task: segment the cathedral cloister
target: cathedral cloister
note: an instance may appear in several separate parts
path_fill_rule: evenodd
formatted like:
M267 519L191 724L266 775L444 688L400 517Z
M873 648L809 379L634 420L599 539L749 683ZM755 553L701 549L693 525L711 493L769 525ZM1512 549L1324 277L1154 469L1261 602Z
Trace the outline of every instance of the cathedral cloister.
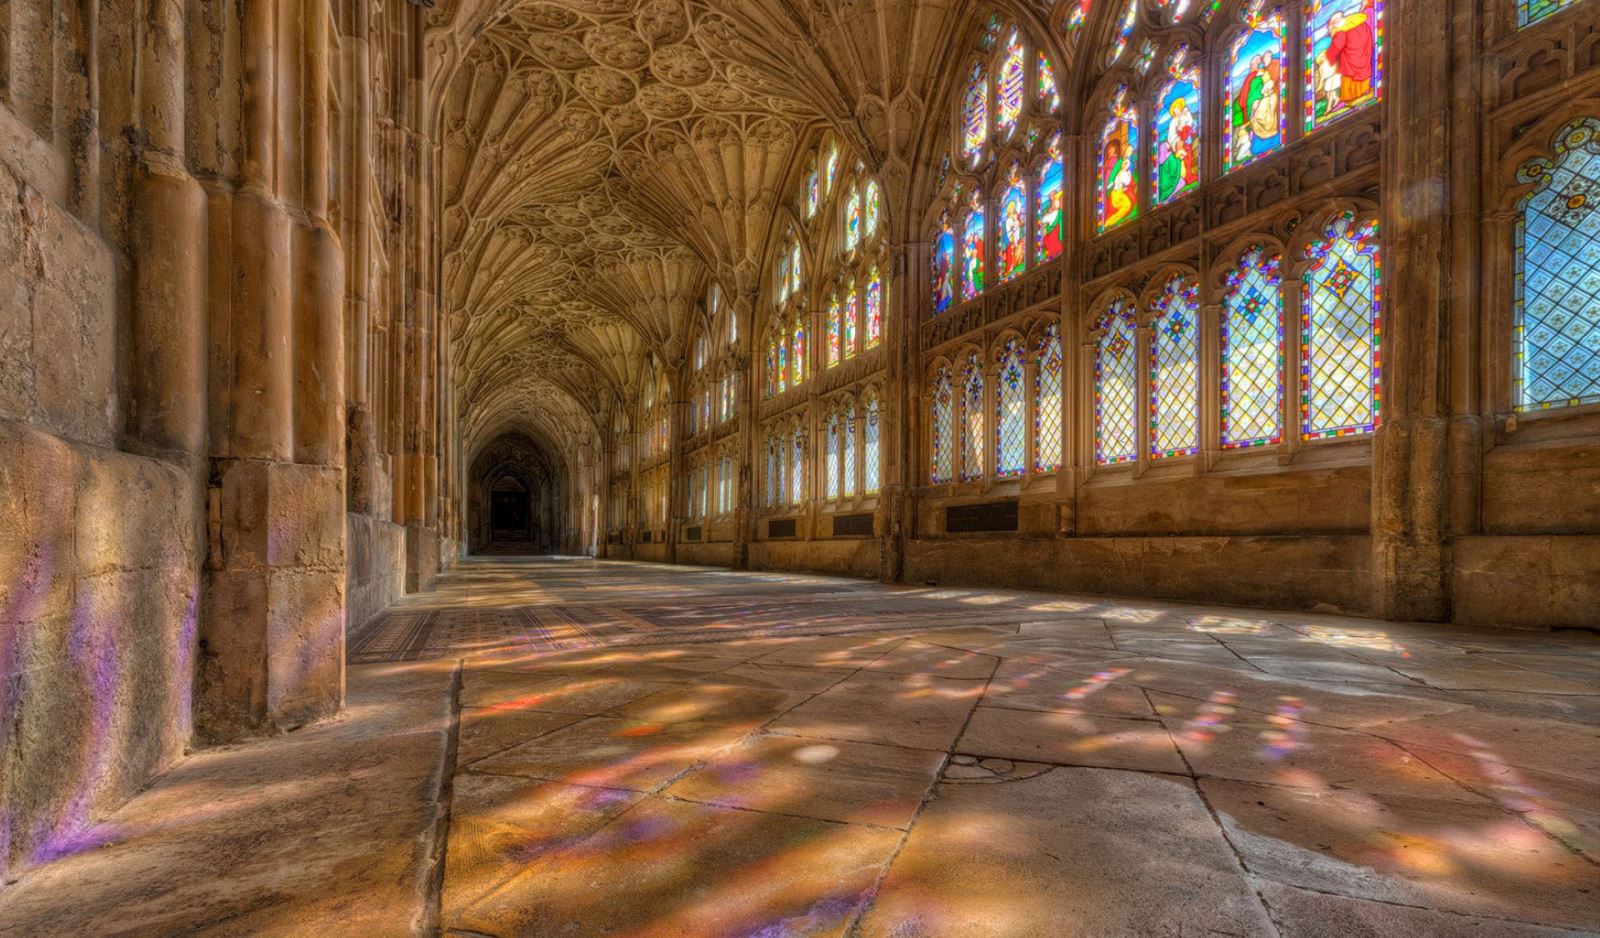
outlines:
M1400 936L1600 936L1600 0L0 0L0 937L13 935Z

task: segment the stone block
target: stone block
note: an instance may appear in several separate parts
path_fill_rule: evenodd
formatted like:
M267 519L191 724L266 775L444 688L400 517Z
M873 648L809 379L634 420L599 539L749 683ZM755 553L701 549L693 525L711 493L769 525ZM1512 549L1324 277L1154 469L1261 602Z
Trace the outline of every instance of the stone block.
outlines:
M71 446L54 436L13 423L0 421L0 629L8 629L44 616L64 613L71 603L75 558L73 546L78 458Z
M343 570L322 571L280 570L271 574L266 642L267 720L276 727L289 727L334 714L343 702L344 669L345 585Z

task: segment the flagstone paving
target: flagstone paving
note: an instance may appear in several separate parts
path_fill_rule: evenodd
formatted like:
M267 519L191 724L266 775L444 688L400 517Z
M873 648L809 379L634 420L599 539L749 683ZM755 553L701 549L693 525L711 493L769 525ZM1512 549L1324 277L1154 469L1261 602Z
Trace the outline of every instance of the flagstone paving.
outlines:
M469 561L350 638L348 709L337 719L266 741L196 753L83 838L76 852L0 888L0 934L231 935L1039 935L1532 936L1600 934L1600 637L1590 632L1513 632L1018 591L895 586L822 577L569 560L495 558Z

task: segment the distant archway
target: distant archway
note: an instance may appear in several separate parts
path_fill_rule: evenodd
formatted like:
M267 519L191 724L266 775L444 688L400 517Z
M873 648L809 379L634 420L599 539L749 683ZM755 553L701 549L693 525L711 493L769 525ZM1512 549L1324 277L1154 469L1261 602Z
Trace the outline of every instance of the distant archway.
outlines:
M568 487L564 463L538 442L521 432L503 433L485 446L474 459L470 470L471 485L468 496L468 550L474 553L534 554L559 552L565 542L568 522L563 513Z

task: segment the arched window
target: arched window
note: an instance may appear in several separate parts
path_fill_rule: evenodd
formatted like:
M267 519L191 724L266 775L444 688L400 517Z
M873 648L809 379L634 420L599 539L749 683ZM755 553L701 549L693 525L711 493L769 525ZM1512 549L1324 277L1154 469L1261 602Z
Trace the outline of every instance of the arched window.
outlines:
M947 311L954 301L954 285L955 239L948 212L941 212L939 227L934 239L932 265L932 312L938 314Z
M804 312L795 315L791 323L790 332L791 343L790 354L790 377L793 385L798 386L807 378L807 332Z
M1126 88L1120 88L1115 94L1099 139L1097 187L1097 231L1104 232L1138 216L1138 137L1137 115L1128 100Z
M985 285L984 244L985 213L981 194L974 191L970 198L968 212L963 228L962 247L962 296L964 300L975 299L983 290Z
M999 201L999 213L996 230L996 245L999 262L998 280L1005 281L1025 270L1027 258L1027 197L1020 164L1013 162Z
M800 506L804 500L805 460L805 421L797 418L794 422L791 433L791 456L789 468L789 494L790 505Z
M1134 305L1125 298L1116 298L1101 314L1098 325L1100 333L1095 352L1095 438L1097 462L1103 466L1132 461L1137 457L1137 335Z
M1222 326L1221 427L1223 448L1239 448L1280 442L1282 431L1282 313L1280 256L1260 246L1247 250L1227 278L1222 299Z
M1556 136L1552 158L1533 159L1518 169L1518 181L1535 185L1518 203L1514 295L1514 345L1513 406L1520 411L1600 402L1600 118L1585 117L1568 124Z
M1009 36L997 74L995 123L997 136L1002 139L1009 138L1015 129L1022 112L1025 81L1025 52L1020 32L1013 28Z
M837 499L840 495L841 422L838 410L831 408L826 419L825 464L825 486L827 499Z
M1379 421L1380 271L1376 220L1357 225L1352 215L1334 219L1323 238L1312 242L1307 251L1308 266L1303 278L1301 357L1301 413L1303 438L1308 440L1372 432Z
M977 166L983 159L985 144L988 133L988 119L987 108L988 86L987 79L982 64L976 64L971 71L966 88L962 113L962 154L969 166Z
M1057 258L1063 250L1065 213L1061 137L1059 132L1052 137L1047 149L1047 159L1040 172L1036 198L1036 260L1043 262Z
M1579 0L1517 0L1518 26L1527 26L1563 9L1576 4Z
M1112 44L1107 51L1105 62L1107 67L1115 64L1127 49L1137 18L1139 0L1128 0L1119 19L1116 34ZM1083 5L1087 12L1088 3Z
M864 405L863 440L863 492L869 495L877 494L880 487L880 405L876 392L869 392Z
M1060 468L1062 454L1063 364L1059 327L1052 322L1044 331L1037 350L1036 394L1034 423L1035 441L1035 470L1039 472L1053 472Z
M949 364L942 364L935 374L930 386L931 408L931 481L936 484L947 483L954 479L954 382Z
M1199 305L1197 284L1178 274L1163 285L1154 299L1150 361L1151 457L1158 458L1191 455L1199 450Z
M1052 62L1044 52L1040 51L1037 56L1036 73L1036 90L1037 100L1040 111L1047 113L1054 113L1060 107L1060 90L1055 78Z
M1021 475L1026 467L1027 393L1025 372L1026 352L1022 339L1014 337L1007 340L1001 348L997 359L996 428L996 475L1001 477Z
M816 154L813 154L809 160L805 186L805 218L809 220L815 216L821 204L822 188L822 181L819 171Z
M1305 39L1304 60L1305 128L1309 132L1334 119L1377 100L1381 92L1383 32L1381 26L1382 0L1305 0L1302 28Z
M844 321L844 338L843 353L846 359L854 356L858 350L859 296L855 285L853 281L848 287L846 292L843 315Z
M875 181L869 180L866 185L863 196L864 212L864 239L872 239L879 233L879 229L882 209L880 188Z
M871 348L877 346L882 339L883 315L883 293L882 282L877 268L873 267L869 272L865 298L866 336L866 347Z
M962 402L962 456L961 479L966 480L980 479L984 475L983 454L985 436L983 395L984 387L983 363L977 352L971 352L965 360L961 374Z
M1153 142L1154 204L1164 204L1196 188L1200 177L1199 145L1201 129L1199 67L1190 63L1188 46L1180 45L1169 57L1165 67L1170 78L1158 89L1155 105Z
M1062 26L1063 31L1072 34L1085 22L1092 0L1074 0L1068 10Z
M783 479L784 457L787 440L781 432L779 424L774 424L769 428L767 437L766 506L774 509L785 502L785 489Z
M844 244L844 248L847 252L854 251L859 244L862 236L863 216L863 203L862 194L859 188L852 186L845 201Z
M1249 163L1276 150L1282 145L1287 114L1284 99L1286 77L1287 25L1281 7L1267 7L1264 0L1256 0L1245 10L1243 31L1232 43L1225 63L1223 108L1224 130L1222 141L1224 172Z
M843 402L840 417L843 440L841 476L841 492L844 497L854 497L857 493L857 467L856 414L854 401L848 399Z
M843 310L836 290L830 297L827 313L827 361L828 367L832 367L842 362Z

